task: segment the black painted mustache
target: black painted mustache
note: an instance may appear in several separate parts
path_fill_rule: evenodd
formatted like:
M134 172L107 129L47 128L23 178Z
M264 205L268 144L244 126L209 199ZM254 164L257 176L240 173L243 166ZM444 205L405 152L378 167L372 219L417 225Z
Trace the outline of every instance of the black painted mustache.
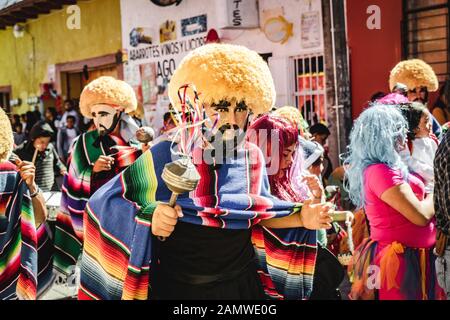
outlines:
M227 124L225 124L223 125L217 130L223 134L225 131L233 129L234 131L238 131L240 130L239 126L235 125Z

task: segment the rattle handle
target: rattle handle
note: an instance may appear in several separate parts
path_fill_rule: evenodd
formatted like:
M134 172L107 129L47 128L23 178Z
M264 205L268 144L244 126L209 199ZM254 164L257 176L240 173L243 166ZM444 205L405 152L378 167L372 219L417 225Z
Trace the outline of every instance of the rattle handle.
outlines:
M171 197L168 204L168 205L173 208L175 207L178 196L178 194L173 192L172 193Z
M176 204L176 202L178 195L177 193L173 193L172 191L172 194L168 204L170 207L174 208ZM158 240L163 242L167 239L165 237L159 236L158 235Z

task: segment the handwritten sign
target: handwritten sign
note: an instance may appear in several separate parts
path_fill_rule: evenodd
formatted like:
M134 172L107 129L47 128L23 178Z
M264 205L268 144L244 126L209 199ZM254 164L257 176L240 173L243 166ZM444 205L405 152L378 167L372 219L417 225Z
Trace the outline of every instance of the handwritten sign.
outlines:
M308 12L302 13L301 18L301 39L302 47L306 49L313 48L321 46L321 27L320 12L316 11L311 11L313 12Z
M227 18L226 25L220 27L234 29L259 28L259 13L256 0L226 0L226 16Z

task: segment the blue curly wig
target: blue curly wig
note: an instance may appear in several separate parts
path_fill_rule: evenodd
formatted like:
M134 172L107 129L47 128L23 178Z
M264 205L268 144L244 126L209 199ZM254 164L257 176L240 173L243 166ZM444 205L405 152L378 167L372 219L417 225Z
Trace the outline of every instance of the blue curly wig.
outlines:
M363 179L365 170L369 165L383 163L394 169L400 169L405 177L408 177L408 168L402 161L398 152L401 146L405 145L407 137L408 127L407 122L397 107L390 105L374 105L364 111L355 122L350 137L350 144L348 148L347 158L344 160L344 164L347 168L345 176L345 188L349 193L351 201L359 208L363 207L365 199L364 194L364 183Z

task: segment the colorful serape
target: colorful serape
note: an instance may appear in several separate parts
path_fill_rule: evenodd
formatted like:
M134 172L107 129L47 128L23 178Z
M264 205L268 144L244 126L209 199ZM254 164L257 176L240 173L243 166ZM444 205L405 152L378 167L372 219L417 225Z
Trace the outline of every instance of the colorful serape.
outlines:
M158 201L168 202L171 193L166 187L161 177L164 165L172 161L170 151L170 142L161 142L148 151L132 165L110 181L91 197L85 211L84 251L82 257L79 299L148 299L151 292L149 277L151 266L157 260L152 255L152 243L155 239L151 234L151 218ZM301 210L301 205L282 201L271 196L262 153L256 146L250 144L240 151L235 159L228 159L226 164L212 166L198 160L204 153L200 150L194 150L193 155L201 180L196 190L189 195L181 195L177 202L182 208L184 216L181 221L209 227L229 229L248 229L264 219L284 217ZM301 299L303 293L288 280L285 272L274 273L272 280L282 296ZM280 259L280 269L285 267L284 261L291 258L284 254ZM283 241L290 242L289 235ZM269 256L276 252L267 251Z
M36 299L37 291L38 258L37 255L37 234L36 230L33 210L27 186L21 179L15 165L8 162L0 163L0 206L1 214L6 216L8 220L8 224L6 230L0 231L0 300L21 299L32 300Z
M303 228L279 229L273 229L260 226L254 226L252 230L252 240L258 259L259 265L258 272L264 289L267 296L272 299L286 299L305 300L309 298L312 292L317 253L317 233Z
M49 289L52 284L53 280L53 264L54 246L51 231L48 223L44 223L39 226L37 230L38 268L38 283L37 298L44 294Z
M54 266L56 271L66 276L73 272L82 248L83 240L83 214L87 201L95 189L93 178L98 179L97 183L102 184L106 183L110 179L132 163L141 155L141 151L115 136L110 136L115 144L115 146L106 146L102 141L97 148L95 145L99 140L99 133L95 130L81 135L73 146L69 163L69 171L65 176L63 181L60 211L57 216L55 235L55 251ZM101 155L108 155L114 157L115 160L112 171L94 176L92 169L94 164ZM120 148L115 150L116 146Z

